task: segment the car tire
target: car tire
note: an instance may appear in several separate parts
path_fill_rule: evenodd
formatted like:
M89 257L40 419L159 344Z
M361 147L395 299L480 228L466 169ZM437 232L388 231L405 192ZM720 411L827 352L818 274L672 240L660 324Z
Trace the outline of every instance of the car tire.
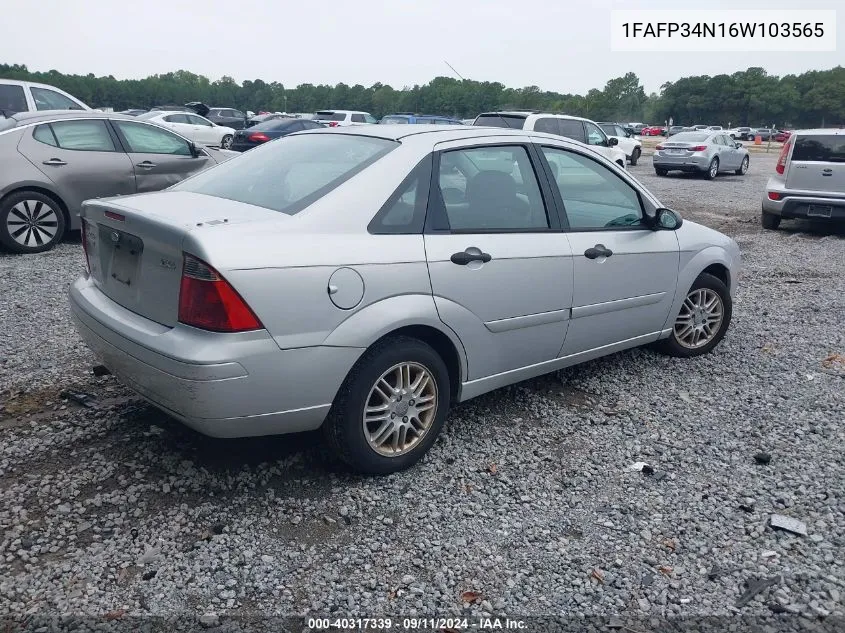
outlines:
M641 150L639 148L635 148L633 149L631 157L629 161L631 166L636 166L638 161L641 154Z
M224 149L230 149L232 144L233 139L233 135L226 134L222 139L221 142L221 148Z
M334 453L353 470L360 473L382 475L404 470L415 464L434 444L443 426L451 400L449 373L444 361L433 348L418 339L402 336L395 336L381 340L365 352L347 376L336 397L322 428L327 443ZM421 411L413 407L419 406L407 384L413 384L420 376L424 377L416 397L425 399L424 406L432 402L434 407ZM371 419L367 421L367 408L376 408L385 407L383 419L380 410L370 413ZM390 392L387 387L402 389L407 393ZM394 449L403 438L407 444ZM395 401L388 400L387 395L400 399ZM413 432L417 427L423 432L418 435ZM383 433L379 437L379 430L388 424ZM404 372L407 365L409 379Z
M704 177L709 180L715 179L718 174L719 162L718 157L714 157L711 161L707 169L704 173Z
M735 171L736 175L745 175L748 170L750 162L750 158L747 156L745 156L742 162L740 167Z
M732 319L732 300L728 289L722 280L707 273L703 273L698 276L688 292L672 327L672 332L669 337L658 342L657 349L666 355L683 358L690 358L709 353L718 345L725 335ZM705 323L711 323L718 313L719 319L715 328L708 333ZM706 340L702 339L695 340L695 331L707 336ZM715 300L709 311L705 307ZM698 307L704 308L698 313ZM688 328L692 328L692 332L688 332Z
M655 168L655 172L657 176L661 176L662 177L667 175L668 174L668 170L660 168Z
M770 230L778 230L782 218L778 215L767 213L764 210L761 214L761 224L763 229Z
M0 245L14 253L38 253L52 249L64 236L66 223L63 210L56 200L40 192L25 190L10 194L0 202Z

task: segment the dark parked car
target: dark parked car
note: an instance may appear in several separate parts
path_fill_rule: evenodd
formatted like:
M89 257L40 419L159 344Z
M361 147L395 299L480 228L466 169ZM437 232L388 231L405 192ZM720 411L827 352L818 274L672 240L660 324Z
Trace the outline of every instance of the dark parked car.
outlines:
M674 125L668 128L668 136L671 136L682 132L686 129L684 126L678 125Z
M291 120L296 118L289 115L270 113L263 114L259 114L252 117L247 121L246 127L250 128L261 123L268 121L282 119L287 119Z
M245 114L238 110L230 108L218 108L210 108L207 114L201 115L218 125L232 128L238 130L243 129L247 127L247 118Z
M231 146L232 150L243 152L267 142L295 132L316 129L321 129L325 126L313 121L289 118L280 118L265 121L247 129L236 132Z

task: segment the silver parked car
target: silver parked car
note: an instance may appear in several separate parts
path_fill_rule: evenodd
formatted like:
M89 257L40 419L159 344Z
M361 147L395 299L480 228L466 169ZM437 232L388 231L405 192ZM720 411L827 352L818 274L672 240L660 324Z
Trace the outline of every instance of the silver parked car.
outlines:
M61 240L66 231L80 229L79 210L86 199L161 190L191 175L236 155L198 146L177 134L130 116L97 112L42 111L34 113L19 113L7 119L0 119L0 245L16 253L33 253L48 250Z
M812 129L794 132L784 144L776 166L776 173L769 178L762 204L762 226L767 229L778 229L782 218L803 218L819 220L845 220L845 129Z
M670 137L657 146L653 155L653 165L657 175L664 176L670 171L683 171L703 174L707 179L714 179L720 173L730 172L743 176L748 170L750 159L748 150L741 143L734 140L725 132L701 131L683 132Z
M740 257L735 241L667 209L624 170L586 145L555 135L481 127L382 125L301 132L268 143L160 193L86 202L82 211L88 270L70 289L71 310L79 333L112 372L158 407L206 435L230 437L286 433L322 428L331 446L353 469L373 473L393 472L415 463L434 443L450 406L497 388L621 350L652 343L674 356L691 357L712 351L729 326Z

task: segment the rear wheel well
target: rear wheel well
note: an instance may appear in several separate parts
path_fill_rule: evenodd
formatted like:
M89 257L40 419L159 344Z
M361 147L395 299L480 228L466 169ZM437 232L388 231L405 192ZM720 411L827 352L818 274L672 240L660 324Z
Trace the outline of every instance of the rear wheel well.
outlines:
M71 220L70 215L67 207L63 200L50 190L35 186L26 186L7 192L0 201L0 205L9 197L15 194L26 192L34 192L45 196L51 199L57 204L63 215L65 220L65 233L70 232Z
M727 268L721 264L711 264L701 272L709 274L721 280L729 290L731 286L730 281L730 274Z
M413 325L394 330L380 339L398 335L412 337L424 342L433 348L443 360L448 370L450 385L451 402L457 401L458 392L461 382L461 362L460 357L453 343L447 335L433 327L422 325Z

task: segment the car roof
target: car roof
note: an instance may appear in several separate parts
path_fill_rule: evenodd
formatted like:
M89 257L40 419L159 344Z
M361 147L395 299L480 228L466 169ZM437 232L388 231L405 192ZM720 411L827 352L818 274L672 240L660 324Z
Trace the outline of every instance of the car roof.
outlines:
M796 130L792 132L792 136L799 135L845 135L845 129L835 128L819 128L817 129L806 129Z
M591 121L582 117L538 111L491 111L479 114L478 116L494 116L498 115L513 116L521 116L527 118L532 116L537 117L549 117L573 120L586 121Z
M108 113L90 110L89 111L77 110L41 110L43 111L23 112L19 112L7 118L17 121L19 126L34 123L46 121L53 121L67 119L106 118L111 118L123 120L133 120L136 118L130 116L117 113Z
M369 113L362 111L349 110L337 109L323 109L315 111L316 114L323 113L339 113L360 114L369 114Z
M509 136L518 137L533 136L566 141L572 140L562 136L516 129L481 126L428 125L424 126L410 126L403 124L386 124L384 125L358 126L339 128L324 128L302 132L296 134L342 134L356 136L365 136L397 141L410 140L434 144L445 142L468 139L480 139L488 137L504 137ZM578 144L576 140L572 144Z

